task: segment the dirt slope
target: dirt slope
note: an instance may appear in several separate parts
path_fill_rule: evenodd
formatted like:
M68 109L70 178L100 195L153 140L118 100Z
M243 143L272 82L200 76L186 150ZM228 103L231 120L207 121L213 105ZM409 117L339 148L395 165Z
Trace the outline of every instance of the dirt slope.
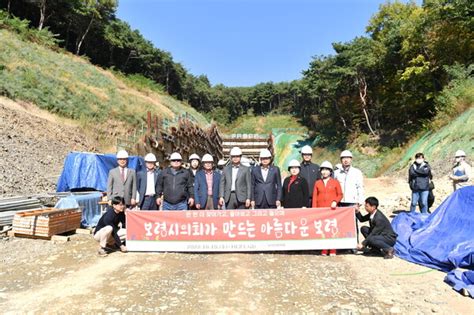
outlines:
M97 141L78 125L72 121L61 119L45 111L40 110L35 106L24 103L18 103L0 96L0 195L15 195L36 194L46 192L55 191L56 181L62 169L64 159L69 151L95 151L99 145Z

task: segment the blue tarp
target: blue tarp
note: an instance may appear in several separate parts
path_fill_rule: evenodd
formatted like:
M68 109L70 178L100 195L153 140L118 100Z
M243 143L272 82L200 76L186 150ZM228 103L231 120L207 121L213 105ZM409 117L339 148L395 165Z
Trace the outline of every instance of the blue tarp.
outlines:
M81 208L82 212L81 226L86 227L91 227L96 226L100 218L101 213L100 206L98 203L101 199L103 193L98 192L94 193L76 195L72 194L64 198L61 198L55 206L55 208L59 209L76 208Z
M116 154L99 154L75 152L70 152L65 159L63 170L57 184L57 192L66 192L75 189L86 189L84 188L94 189L100 191L106 191L107 185L108 174L111 169L117 167ZM135 169L137 172L145 169L143 157L131 156L128 162L128 167Z
M453 289L457 291L461 291L462 289L466 289L470 296L474 298L474 270L465 271L457 270L449 272L444 281L453 287Z
M436 269L448 272L456 268L474 269L474 185L457 190L450 196L430 215L425 215L417 213L401 213L392 221L392 225L398 236L395 247L396 255L405 260ZM465 286L473 284L467 282Z

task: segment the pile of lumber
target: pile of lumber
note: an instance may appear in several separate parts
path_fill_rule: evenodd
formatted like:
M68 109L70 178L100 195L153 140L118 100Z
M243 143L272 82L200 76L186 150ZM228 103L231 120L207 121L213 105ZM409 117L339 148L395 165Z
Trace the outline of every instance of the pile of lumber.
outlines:
M80 209L76 208L67 209L45 208L45 209L30 211L19 212L15 214L13 221L13 233L17 236L26 236L50 238L55 235L75 230L80 227L82 213Z

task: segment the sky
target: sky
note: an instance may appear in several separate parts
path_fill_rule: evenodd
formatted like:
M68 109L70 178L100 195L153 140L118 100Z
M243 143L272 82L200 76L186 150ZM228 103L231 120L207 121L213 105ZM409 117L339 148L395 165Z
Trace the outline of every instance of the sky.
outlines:
M176 62L180 62L188 71L195 75L206 74L212 85L221 84L228 86L251 86L261 82L274 82L289 81L301 78L301 72L308 68L313 56L333 54L332 43L349 41L355 37L363 35L370 18L386 0L119 0L117 16L131 25L132 29L137 29L158 48L170 52Z

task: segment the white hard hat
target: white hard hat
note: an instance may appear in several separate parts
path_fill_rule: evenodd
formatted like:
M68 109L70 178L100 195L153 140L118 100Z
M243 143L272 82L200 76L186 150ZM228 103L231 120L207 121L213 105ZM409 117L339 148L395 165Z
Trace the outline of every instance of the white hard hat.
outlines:
M209 154L204 154L202 160L202 162L214 162L214 161L213 157Z
M233 147L230 152L230 156L241 156L242 154L242 152L240 148L238 147Z
M145 162L153 162L153 163L157 161L156 157L153 153L149 153L147 154L146 154L144 158Z
M324 168L332 170L333 168L332 164L328 161L324 161L320 166L320 169Z
M250 159L249 159L246 157L242 157L241 162L240 162L243 166L250 167Z
M455 157L465 157L466 155L466 153L462 150L457 150L455 154Z
M301 150L301 154L313 154L313 150L312 150L311 146L307 145L305 145Z
M194 160L200 160L200 159L199 155L195 154L193 154L189 157L189 161Z
M128 159L129 157L128 153L126 152L128 151L122 150L121 150L117 152L116 158L119 159Z
M172 160L182 160L182 157L180 153L176 152L172 153L169 159Z
M262 149L260 152L260 153L259 157L262 158L271 158L272 156L271 152L267 149Z
M288 165L288 169L292 167L301 167L301 165L299 161L295 159L294 159L290 161Z
M345 150L341 152L340 157L341 158L345 157L349 157L351 158L353 157L352 153L348 150Z
M224 166L226 163L226 161L222 159L218 161L218 166Z

